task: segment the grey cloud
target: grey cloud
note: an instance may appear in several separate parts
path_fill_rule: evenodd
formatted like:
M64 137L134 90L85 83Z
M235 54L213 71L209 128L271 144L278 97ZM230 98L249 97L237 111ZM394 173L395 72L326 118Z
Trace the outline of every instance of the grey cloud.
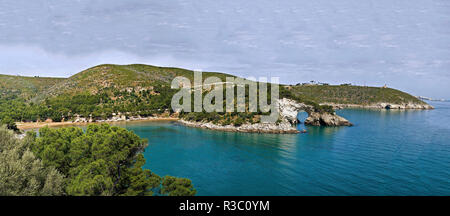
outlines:
M78 0L36 0L32 1L16 0L0 0L0 73L66 76L99 63L142 63L226 72L243 76L280 76L280 82L290 83L317 80L334 83L349 82L361 84L380 85L386 84L417 94L450 98L448 83L450 79L450 37L448 25L450 21L450 2L443 0L380 0L376 1L346 0L339 1L325 0L310 1L304 0L273 1L269 0L243 1L231 0L199 1L175 0L170 1L156 0L151 1L135 0Z

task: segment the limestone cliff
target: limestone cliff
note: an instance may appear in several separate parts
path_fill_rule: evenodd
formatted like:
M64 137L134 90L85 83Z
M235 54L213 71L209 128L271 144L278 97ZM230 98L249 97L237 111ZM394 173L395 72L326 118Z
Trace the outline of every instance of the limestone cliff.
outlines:
M283 122L287 122L291 124L295 124L299 123L297 117L298 112L307 110L311 108L311 106L306 105L302 103L299 103L295 101L290 99L283 98L278 101L278 105L280 117Z
M305 121L305 124L309 125L318 126L351 126L352 124L346 119L334 113L322 113L314 112L312 106L303 104L290 99L283 98L279 100L279 106L280 116L283 122L288 122L292 124L297 124L298 122L297 116L298 112L303 110L308 112L308 117Z

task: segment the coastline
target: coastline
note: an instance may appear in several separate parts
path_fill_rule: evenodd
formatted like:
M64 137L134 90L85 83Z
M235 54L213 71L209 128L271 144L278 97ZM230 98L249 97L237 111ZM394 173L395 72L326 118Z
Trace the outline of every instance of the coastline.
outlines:
M172 117L151 117L149 118L145 118L130 120L105 121L87 122L74 122L70 121L66 122L20 122L16 123L18 128L21 130L29 130L42 128L47 126L50 127L78 126L82 126L92 124L111 123L134 122L170 121L174 121L182 125L189 127L200 128L220 131L233 132L255 133L290 134L301 133L305 133L305 131L299 131L294 128L290 128L286 126L286 128L282 129L278 126L273 125L269 124L247 124L237 127L230 125L225 126L215 125L211 123L190 122L178 118Z
M319 105L329 105L333 107L333 109L376 109L380 110L384 109L388 109L409 110L430 110L434 109L434 107L428 104L412 104L414 103L402 104L382 103L378 103L369 105L353 104L344 104L326 103L322 103Z
M91 124L112 123L150 121L175 121L186 126L221 131L235 132L256 133L283 133L287 134L298 133L304 133L304 131L299 131L291 125L256 124L247 124L237 127L230 125L223 126L210 123L200 122L189 122L176 117L148 117L144 118L140 117L130 117L129 119L123 118L116 118L104 120L90 121L85 118L81 121L78 119L74 121L58 122L16 122L17 128L21 130L25 130L38 129L46 126L50 127L81 126ZM329 105L336 109L372 109L381 110L385 109L408 110L430 110L435 108L433 106L426 104L399 104L381 103L369 105L323 103L320 105Z
M133 119L124 120L110 121L106 121L84 122L75 122L71 121L63 122L18 122L16 123L17 127L21 130L26 130L37 129L48 126L48 127L52 127L73 126L79 126L91 124L111 123L130 122L138 122L143 121L141 122L152 121L176 121L180 120L179 118L171 117L147 117L149 118Z
M183 125L190 127L221 131L232 132L255 133L283 134L287 134L306 133L306 131L300 131L295 127L294 127L288 123L279 123L281 124L267 123L245 124L239 126L227 125L223 126L207 122L194 122L182 120L178 120L177 122Z

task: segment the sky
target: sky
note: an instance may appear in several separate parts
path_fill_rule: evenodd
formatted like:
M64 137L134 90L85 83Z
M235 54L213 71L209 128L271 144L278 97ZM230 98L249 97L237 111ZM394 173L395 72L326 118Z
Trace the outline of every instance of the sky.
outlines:
M345 83L375 86L387 85L416 95L450 99L450 0L282 0L278 1L268 0L125 0L0 0L0 74L68 77L87 68L103 63L120 64L139 63L227 73L245 77L278 76L281 83L293 84L312 80L334 84Z

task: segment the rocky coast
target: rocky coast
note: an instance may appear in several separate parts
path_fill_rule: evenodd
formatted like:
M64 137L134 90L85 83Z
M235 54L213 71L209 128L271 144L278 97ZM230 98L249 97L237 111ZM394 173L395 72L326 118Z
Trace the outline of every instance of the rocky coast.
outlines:
M48 126L52 127L88 124L89 123L109 123L127 121L176 121L185 126L224 131L254 133L301 133L307 131L298 131L296 126L299 122L297 118L298 112L305 111L309 114L304 123L305 125L320 126L352 126L351 122L335 113L322 113L314 112L310 105L303 104L290 99L283 98L278 101L278 106L280 121L276 123L246 123L239 126L214 124L210 122L196 122L180 119L176 116L162 116L152 117L130 116L118 113L112 117L107 119L96 119L77 116L73 121L59 122L43 122L17 123L18 127L23 130L43 127ZM359 108L380 109L396 109L400 110L413 109L433 109L432 105L424 104L414 104L410 103L404 104L381 103L369 105L342 104L325 103L321 105L331 105L335 109Z
M57 122L53 122L49 121L43 122L17 123L18 128L23 130L39 128L47 126L52 127L58 127L76 125L83 125L91 123L110 123L128 121L176 121L183 125L193 127L215 130L235 132L258 133L275 133L279 134L290 133L303 133L307 131L299 131L296 126L299 122L297 118L298 111L307 111L309 116L306 120L304 124L316 126L351 126L352 124L346 119L335 114L310 112L311 106L288 99L284 98L279 100L277 106L278 106L280 121L273 123L246 123L239 126L229 125L220 125L209 122L196 122L179 119L178 116L158 116L152 117L130 116L121 113L113 114L113 117L106 119L96 119L77 116L71 121Z
M304 133L307 131L299 131L296 126L299 122L297 117L298 111L307 111L309 116L306 120L304 124L316 126L351 126L352 124L344 118L334 113L323 113L311 112L312 108L310 105L303 104L290 99L283 98L278 101L279 116L281 121L276 123L257 123L251 124L249 123L238 126L228 125L220 125L209 122L197 122L182 120L177 121L180 123L187 126L207 129L224 131L237 132L262 133Z
M367 109L392 109L407 110L409 109L414 110L412 109L421 110L425 110L434 109L434 107L428 104L407 103L400 104L386 103L379 103L367 105L353 104L343 104L325 103L320 104L323 105L329 105L333 107L335 109L362 108Z
M301 133L294 126L289 123L284 122L278 123L262 123L248 124L244 124L240 126L226 125L219 125L208 122L194 122L182 120L177 121L186 126L201 128L215 130L234 132L258 133ZM304 132L306 131L301 131Z

